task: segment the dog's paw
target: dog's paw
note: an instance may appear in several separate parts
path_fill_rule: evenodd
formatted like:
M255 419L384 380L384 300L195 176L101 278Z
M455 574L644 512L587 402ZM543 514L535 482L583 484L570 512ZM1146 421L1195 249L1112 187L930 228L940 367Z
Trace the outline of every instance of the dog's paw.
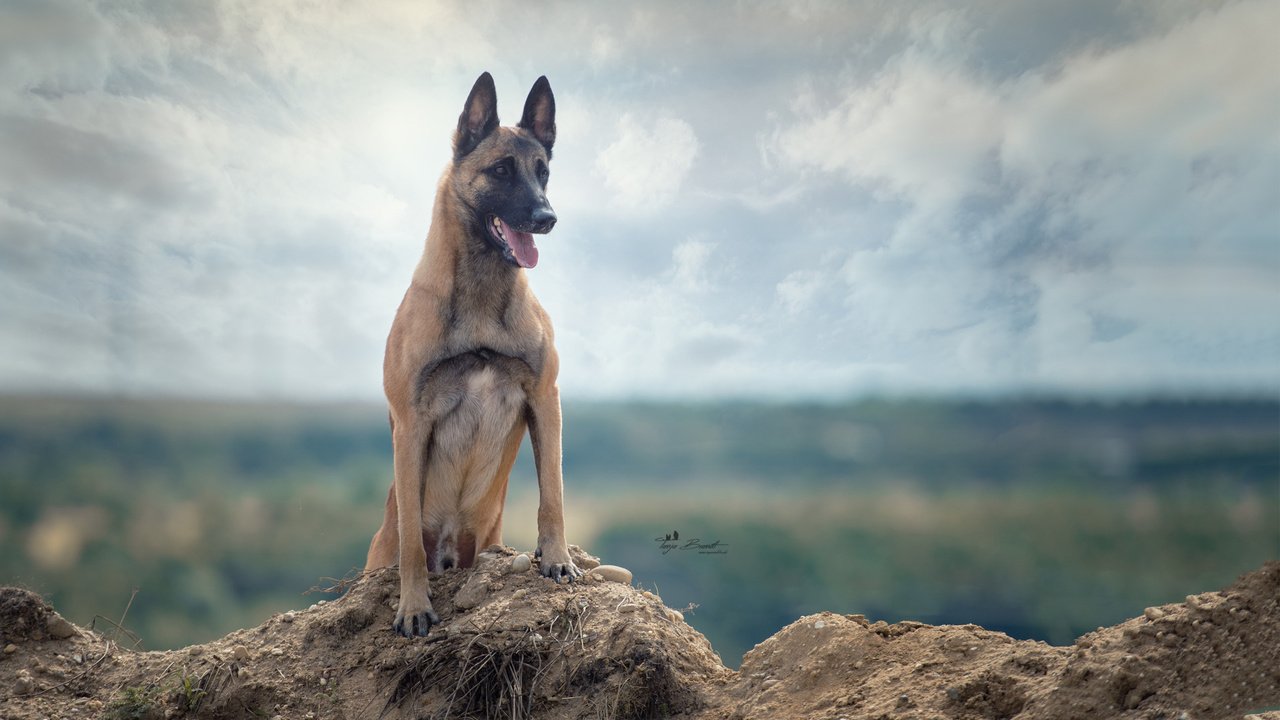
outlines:
M570 557L566 546L562 545L554 551L545 552L539 547L535 552L535 557L540 558L540 571L543 576L551 578L558 583L565 582L572 582L581 577L583 573L573 562Z
M440 625L440 618L428 601L425 608L414 611L406 610L405 603L401 601L393 626L394 630L404 637L427 636L432 625Z

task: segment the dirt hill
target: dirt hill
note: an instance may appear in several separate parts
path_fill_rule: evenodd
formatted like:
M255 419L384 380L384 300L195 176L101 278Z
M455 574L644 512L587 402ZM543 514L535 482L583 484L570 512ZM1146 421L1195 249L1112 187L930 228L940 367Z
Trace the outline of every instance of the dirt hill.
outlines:
M1225 590L1188 597L1186 602L1145 609L1143 616L1082 636L1071 648L1017 640L978 627L871 623L861 616L822 613L801 618L748 652L738 673L727 669L705 639L657 596L599 576L560 587L524 567L515 550L491 548L473 571L453 570L433 578L434 603L445 624L427 638L403 639L390 630L399 586L394 569L360 577L341 598L284 614L207 644L165 652L133 652L111 639L114 631L95 632L69 624L38 596L16 588L0 588L0 717L15 720L50 718L534 718L552 720L611 718L680 718L685 720L910 718L985 719L1012 718L1225 718L1280 707L1280 563L1269 563ZM573 549L579 563L594 567L599 561Z

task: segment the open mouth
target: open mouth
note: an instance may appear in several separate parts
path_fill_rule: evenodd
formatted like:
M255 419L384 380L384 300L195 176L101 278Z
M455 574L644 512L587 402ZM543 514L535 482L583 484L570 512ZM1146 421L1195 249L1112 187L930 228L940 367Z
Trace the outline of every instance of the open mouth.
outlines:
M502 219L496 216L490 216L487 224L489 232L502 250L507 260L521 267L532 268L538 263L538 250L534 242L532 234L514 229Z

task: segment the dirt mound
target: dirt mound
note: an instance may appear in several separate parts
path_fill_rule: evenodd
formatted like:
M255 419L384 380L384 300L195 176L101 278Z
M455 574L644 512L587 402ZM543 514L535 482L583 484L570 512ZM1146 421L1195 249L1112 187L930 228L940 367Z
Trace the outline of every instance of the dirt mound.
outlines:
M394 569L360 577L341 598L273 617L257 628L240 630L211 643L167 652L132 652L102 634L70 626L36 595L10 588L0 589L0 717L18 720L61 717L152 718L418 718L678 718L704 720L738 718L1168 718L1229 718L1280 704L1280 563L1270 563L1226 590L1189 597L1188 602L1148 609L1142 617L1084 636L1068 649L1012 638L977 627L871 623L861 616L824 613L801 618L748 652L738 673L726 669L705 639L651 593L589 575L586 582L561 587L520 566L514 550L492 548L472 571L452 570L433 578L433 599L444 623L427 638L403 639L390 631L399 584ZM598 561L573 548L577 561L592 566Z

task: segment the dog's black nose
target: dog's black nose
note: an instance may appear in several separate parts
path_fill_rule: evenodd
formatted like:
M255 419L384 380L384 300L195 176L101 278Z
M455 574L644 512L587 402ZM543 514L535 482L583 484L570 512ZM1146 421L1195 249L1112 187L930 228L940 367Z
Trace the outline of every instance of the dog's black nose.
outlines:
M553 210L549 207L544 206L534 210L531 215L531 222L533 226L533 232L538 233L545 233L550 231L556 223L557 217Z

